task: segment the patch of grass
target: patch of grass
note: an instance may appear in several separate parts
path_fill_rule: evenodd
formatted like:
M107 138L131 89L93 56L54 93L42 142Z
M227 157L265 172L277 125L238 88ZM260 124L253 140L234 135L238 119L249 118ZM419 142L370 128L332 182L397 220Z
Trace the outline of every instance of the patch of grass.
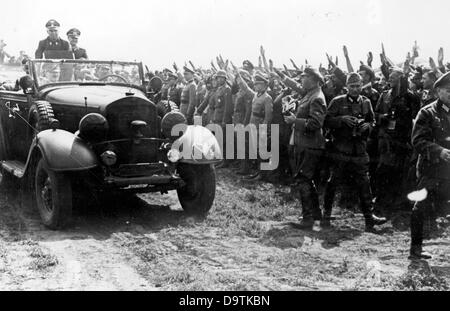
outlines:
M33 245L35 246L32 246L29 254L32 259L33 257L33 259L30 264L30 268L37 271L46 270L57 265L59 263L57 258L46 250L45 250L38 245Z
M450 289L449 285L444 278L438 276L431 271L426 272L414 271L415 272L409 271L397 280L397 281L394 285L395 290L414 291L447 291Z

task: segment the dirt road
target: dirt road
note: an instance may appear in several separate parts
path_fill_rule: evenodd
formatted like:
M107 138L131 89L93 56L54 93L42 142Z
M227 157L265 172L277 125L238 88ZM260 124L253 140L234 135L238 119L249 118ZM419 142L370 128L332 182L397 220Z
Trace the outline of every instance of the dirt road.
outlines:
M300 212L287 187L276 187L270 184L236 182L237 178L228 170L218 172L218 186L215 205L205 221L186 218L180 207L175 193L164 195L122 196L116 200L114 205L76 211L72 225L65 231L50 231L41 225L36 211L20 205L20 200L14 192L0 191L0 290L245 290L403 290L420 289L448 290L450 282L450 246L448 224L443 223L439 234L426 242L426 247L435 257L429 262L412 262L407 260L409 237L408 226L409 216L407 212L398 212L377 234L365 233L362 215L354 211L336 208L336 220L329 231L315 227L313 232L303 232L292 227Z

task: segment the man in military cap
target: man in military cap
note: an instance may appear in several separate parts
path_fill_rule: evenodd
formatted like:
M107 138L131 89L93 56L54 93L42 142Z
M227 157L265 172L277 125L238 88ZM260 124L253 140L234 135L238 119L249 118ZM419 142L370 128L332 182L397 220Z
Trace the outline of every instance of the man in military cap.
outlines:
M234 107L233 103L232 98L231 88L227 84L227 73L223 70L218 70L215 76L217 83L217 89L214 95L214 114L213 123L221 126L224 136L223 153L225 157L226 154L226 124L232 124L232 118ZM225 160L221 164L216 167L218 168L224 168L229 166L229 161Z
M260 73L255 74L254 85L255 90L252 90L249 85L243 77L237 67L233 65L233 68L236 74L239 87L246 93L251 93L253 98L251 106L251 112L249 124L254 125L250 134L249 145L250 146L256 150L258 145L258 140L260 136L266 137L267 142L269 133L267 132L272 122L273 114L273 101L267 91L269 84L269 80ZM244 178L247 179L258 179L262 178L260 170L258 168L257 172ZM246 159L246 165L240 170L244 173L248 172L249 159ZM267 130L265 133L259 125L267 125ZM264 142L263 138L260 142Z
M243 63L243 69L247 71L250 75L251 76L253 76L254 72L254 66L249 60L245 60Z
M366 220L366 231L371 231L375 225L379 225L385 223L387 219L376 217L373 213L372 195L368 171L369 157L366 151L368 136L375 122L375 118L371 103L367 97L361 95L363 85L361 76L356 73L351 73L348 77L347 84L348 94L339 96L332 100L328 108L327 116L325 120L325 126L331 130L332 142L333 147L330 151L330 157L334 165L331 176L326 187L324 201L324 217L321 224L324 227L329 227L336 188L344 178L350 178L354 180L354 184L358 187L358 192L360 199L361 208Z
M407 177L409 169L413 163L410 163L412 154L412 148L410 141L413 122L420 108L420 99L408 89L407 79L402 69L398 68L390 73L389 80L390 90L382 94L375 110L379 130L378 133L378 141L379 163L376 172L376 183L377 205L381 208L386 208L393 205L401 206L407 204L406 195L413 189L409 189L409 181Z
M418 189L422 190L426 189L427 194L424 200L415 203L411 217L411 240L410 259L430 259L431 255L422 250L423 239L424 217L433 209L433 205L438 208L443 206L444 203L450 200L450 73L447 73L439 78L434 85L438 96L438 100L420 110L415 121L412 133L412 143L415 149L419 154L419 158L417 166L417 171L419 178Z
M35 59L42 59L45 55L45 51L70 51L70 44L64 40L59 37L59 32L60 24L55 20L49 20L46 25L48 36L47 38L39 42L38 48L35 53Z
M292 127L292 132L289 144L292 151L291 160L293 173L296 183L293 187L293 192L298 194L302 203L302 208L303 218L298 226L301 229L312 230L315 220L322 220L322 215L319 204L319 199L317 190L313 180L318 168L318 164L325 148L325 139L323 133L323 126L327 111L326 100L321 88L324 82L323 77L318 70L307 66L301 76L301 84L290 78L284 75L281 71L274 69L286 86L303 95L302 99L299 101L296 114L290 113L285 118L285 122Z
M72 50L74 54L75 59L88 59L88 56L86 50L82 48L78 47L78 42L80 35L81 37L81 31L76 28L72 28L67 32L67 36Z
M184 65L184 79L186 80L186 84L181 94L180 107L180 111L187 119L189 124L193 124L193 116L195 111L195 107L197 102L196 97L197 86L194 80L194 76L195 72Z
M437 98L436 90L434 88L434 84L437 80L437 77L435 72L430 70L428 70L423 73L422 83L423 87L423 90L420 95L421 95L421 108L422 108L434 102Z
M180 107L180 102L181 94L182 90L177 86L178 80L178 76L169 70L167 73L167 81L162 91L162 95L161 99L171 101L175 103L178 108Z

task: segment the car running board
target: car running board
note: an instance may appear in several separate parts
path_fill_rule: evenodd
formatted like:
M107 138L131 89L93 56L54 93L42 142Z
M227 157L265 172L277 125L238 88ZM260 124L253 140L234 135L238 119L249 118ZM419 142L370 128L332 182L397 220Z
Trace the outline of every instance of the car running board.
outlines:
M25 167L25 163L18 161L12 160L10 161L1 161L1 170L5 171L13 175L18 178L22 178L24 175Z

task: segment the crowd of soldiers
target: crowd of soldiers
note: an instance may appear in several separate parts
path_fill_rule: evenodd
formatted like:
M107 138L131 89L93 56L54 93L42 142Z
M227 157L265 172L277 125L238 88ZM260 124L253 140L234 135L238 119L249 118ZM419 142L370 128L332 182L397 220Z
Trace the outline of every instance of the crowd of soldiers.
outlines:
M403 64L397 65L390 60L382 46L381 68L372 68L373 54L369 52L366 64L361 62L358 70L354 70L346 46L344 50L347 72L338 65L338 60L327 55L329 66L316 69L307 64L300 67L291 59L292 69L283 64L283 69L276 68L271 60L267 61L263 46L257 68L248 60L244 61L241 69L219 56L209 69L196 68L192 62L186 63L182 74L176 64L170 69L148 74L150 78L157 76L165 83L154 99L163 114L177 108L191 125L196 116L202 116L203 125L212 123L223 127L228 124L243 125L277 124L280 130L279 144L280 166L274 171L261 171L250 159L240 160L225 159L217 168L230 168L245 180L263 180L275 183L288 182L301 203L303 216L297 227L310 231L317 220L323 228L329 227L332 219L332 209L338 187L343 187L343 193L354 192L359 200L367 231L374 232L374 227L386 223L388 219L374 215L374 210L387 216L395 209L412 207L407 195L419 189L426 189L428 196L414 205L411 224L412 239L411 258L430 258L422 249L424 225L428 231L436 228L436 218L443 212L449 191L450 166L448 157L450 144L450 99L444 99L450 86L450 64L444 65L443 50L439 50L438 65L430 57L429 66L414 65L419 51L416 43ZM324 188L324 204L320 209L318 185Z
M414 204L411 220L411 258L431 258L422 248L424 228L433 229L436 225L436 217L445 212L450 190L450 64L444 64L444 50L440 48L437 65L431 57L428 66L415 65L419 49L416 43L402 65L397 65L388 58L383 45L380 56L381 68L373 68L373 54L369 52L366 63L361 62L358 70L354 70L347 48L343 48L347 70L340 68L338 61L327 54L328 65L317 69L307 64L299 66L291 59L292 69L283 64L283 69L275 67L272 60L267 60L265 49L261 47L258 67L246 59L240 68L219 56L209 69L196 68L191 61L183 67L183 71L174 63L173 68L147 73L149 91L162 117L170 111L180 111L190 125L200 116L203 125L214 124L225 129L226 125L254 125L258 130L257 135L269 137L271 131L262 132L260 125L277 125L279 129L279 144L269 148L279 148L280 165L273 171L262 171L259 165L263 159L251 160L248 154L244 160L226 159L216 168L229 168L248 181L262 180L274 183L288 183L301 203L303 216L297 228L310 231L317 220L323 228L331 227L332 209L338 187L342 188L341 194L355 193L365 219L366 231L375 232L374 227L386 223L388 218L375 216L374 210L387 216L396 208L411 208L408 194L423 188L428 194ZM76 59L87 59L87 51L78 47L79 30L74 28L67 32L69 42L60 38L58 31L61 24L51 19L46 25L48 37L40 42L34 57L43 58L47 52L54 50L72 51ZM318 188L323 188L324 204L320 209Z

